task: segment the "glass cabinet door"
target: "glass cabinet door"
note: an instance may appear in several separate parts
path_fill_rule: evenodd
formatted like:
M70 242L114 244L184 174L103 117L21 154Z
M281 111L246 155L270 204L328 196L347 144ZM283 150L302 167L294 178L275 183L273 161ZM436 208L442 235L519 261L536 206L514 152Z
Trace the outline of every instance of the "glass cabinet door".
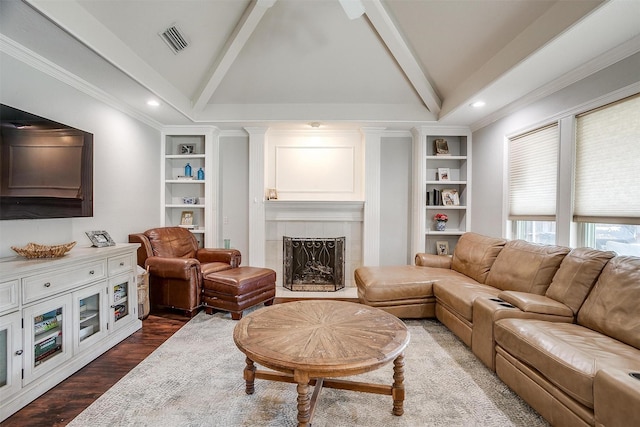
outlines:
M132 274L117 276L109 281L109 289L111 301L111 306L110 327L114 331L130 322L135 316L135 305L137 298L135 285L135 281Z
M21 317L19 312L0 317L0 401L5 401L8 397L21 389L21 380L22 356Z
M107 286L105 281L98 284L74 293L74 350L79 351L88 347L98 340L105 336L107 332L107 320L105 307L107 303Z
M71 295L64 295L24 309L25 353L25 372L24 377L25 385L42 374L68 360L73 355L70 347L71 339Z

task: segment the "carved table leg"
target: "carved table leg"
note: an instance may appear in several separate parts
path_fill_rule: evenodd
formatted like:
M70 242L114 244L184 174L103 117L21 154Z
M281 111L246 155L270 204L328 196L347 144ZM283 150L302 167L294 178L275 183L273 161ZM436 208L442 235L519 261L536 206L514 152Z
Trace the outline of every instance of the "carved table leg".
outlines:
M246 366L243 372L246 383L246 394L253 394L255 389L254 388L254 384L256 368L253 361L247 357L245 361L246 362Z
M310 426L310 416L311 418L310 405L311 401L310 396L309 376L305 372L294 371L294 379L297 384L297 388L298 396L297 400L298 418L297 416L298 423L298 427L306 427Z
M404 354L402 353L393 361L394 367L394 376L393 374L394 382L392 386L393 410L393 415L400 416L404 413L403 402L405 397L404 380Z

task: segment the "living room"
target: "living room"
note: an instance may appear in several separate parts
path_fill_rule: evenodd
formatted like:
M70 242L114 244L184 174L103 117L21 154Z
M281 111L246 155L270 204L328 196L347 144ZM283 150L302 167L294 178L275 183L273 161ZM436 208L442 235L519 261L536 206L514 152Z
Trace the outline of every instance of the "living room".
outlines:
M184 115L173 112L162 118L129 107L128 98L149 92L141 86L124 93L100 91L100 83L130 79L44 16L32 10L28 3L3 1L1 22L0 103L91 132L94 138L94 213L92 217L37 220L0 220L0 258L15 256L11 246L21 247L32 241L50 245L77 241L79 246L91 246L84 232L105 229L117 244L127 242L129 234L143 231L163 224L161 172L163 132L171 128L204 127L218 138L218 173L211 173L217 199L211 231L212 245L222 247L225 238L243 254L243 265L264 266L271 251L264 250L269 232L263 217L254 215L255 205L267 205L264 192L270 185L268 173L273 172L274 162L266 162L269 132L277 131L309 135L316 130L327 135L362 135L355 145L359 151L354 174L363 179L350 201L363 202L363 227L357 264L348 269L351 275L357 265L411 265L416 252L435 249L426 247L425 238L417 239L419 221L413 219L419 178L412 172L417 167L413 152L423 136L433 131L468 133L473 147L469 218L469 230L489 236L509 237L505 163L508 138L556 121L567 124L578 114L640 93L640 40L637 32L612 48L599 46L598 54L546 84L511 101L497 112L463 123L450 123L413 116L404 123L395 110L390 116L364 120L356 114L346 114L344 118L330 114L304 117L291 116L292 120L273 120L265 114L258 120L230 118L187 124ZM557 208L557 244L575 246L579 244L572 220L571 200L566 189L571 187L571 151L561 151L559 175L565 197ZM57 52L70 46L73 55L54 62L43 52ZM90 85L85 78L91 70L97 78ZM265 173L257 181L253 174L262 167ZM312 129L311 122L320 122L321 129ZM279 201L286 201L286 193L279 193ZM624 187L633 186L631 176ZM263 151L254 151L264 142ZM432 226L423 222L419 227Z

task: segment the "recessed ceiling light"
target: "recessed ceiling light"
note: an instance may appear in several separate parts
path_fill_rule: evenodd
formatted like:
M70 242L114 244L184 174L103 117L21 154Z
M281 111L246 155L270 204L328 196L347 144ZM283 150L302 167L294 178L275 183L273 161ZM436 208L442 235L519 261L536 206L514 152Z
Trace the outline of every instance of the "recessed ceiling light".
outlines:
M486 104L486 102L482 101L476 101L469 105L472 107L477 108L484 107Z
M313 128L318 128L322 125L321 124L320 122L313 122L308 124Z
M154 107L157 107L161 104L156 100L149 100L148 102L147 100L147 105Z

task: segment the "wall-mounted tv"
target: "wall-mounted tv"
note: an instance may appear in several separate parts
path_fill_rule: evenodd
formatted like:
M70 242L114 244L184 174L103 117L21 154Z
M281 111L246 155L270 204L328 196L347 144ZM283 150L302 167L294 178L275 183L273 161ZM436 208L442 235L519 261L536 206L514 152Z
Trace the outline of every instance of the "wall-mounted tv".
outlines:
M5 105L0 103L0 220L87 217L93 216L93 134Z

